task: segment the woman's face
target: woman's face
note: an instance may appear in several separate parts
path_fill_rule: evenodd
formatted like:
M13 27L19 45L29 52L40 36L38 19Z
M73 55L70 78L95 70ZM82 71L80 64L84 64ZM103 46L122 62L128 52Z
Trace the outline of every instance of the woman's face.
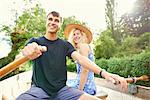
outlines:
M82 34L80 30L74 30L73 35L73 39L74 43L80 43L82 36Z

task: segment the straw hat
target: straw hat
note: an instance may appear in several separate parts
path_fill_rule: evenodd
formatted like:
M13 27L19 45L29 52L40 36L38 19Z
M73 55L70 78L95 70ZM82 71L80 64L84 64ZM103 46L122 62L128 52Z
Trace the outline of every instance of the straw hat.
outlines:
M67 38L68 40L69 35L73 29L78 29L82 31L86 34L88 41L89 44L91 42L93 37L92 36L92 32L90 30L83 26L78 24L68 24L65 29L64 34L66 39Z

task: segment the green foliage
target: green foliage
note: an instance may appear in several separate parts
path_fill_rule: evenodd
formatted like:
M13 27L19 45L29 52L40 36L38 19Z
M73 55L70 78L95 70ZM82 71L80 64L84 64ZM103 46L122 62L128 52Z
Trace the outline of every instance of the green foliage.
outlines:
M116 46L116 42L109 36L109 32L111 31L104 31L100 36L94 43L95 45L95 49L94 50L96 59L97 58L108 58L113 57L113 56L115 53L117 49Z
M8 55L8 56L1 59L0 60L0 68L1 68L14 60L16 55L17 55L24 46L27 41L32 37L34 37L42 35L45 31L45 12L41 7L40 9L39 5L37 5L33 8L30 8L25 10L21 16L20 15L16 21L16 27L15 25L12 31L11 29L11 33L10 30L6 25L3 29L3 31L5 31L10 32L9 34L11 38L12 46L11 52ZM18 69L14 71L5 77L9 77L10 76L18 73L23 71L25 70L19 69Z
M11 30L10 26L2 25L1 30L0 28L0 32L4 32L9 33L11 32Z
M120 75L124 77L128 77L132 76L130 72L132 69L132 63L133 59L129 57L123 57L125 58L120 58L120 65L121 69L120 67L121 71L120 69L119 74Z
M147 75L150 76L150 52L144 52L144 53L133 55L135 56L130 57L114 58L115 57L108 59L110 60L102 59L96 59L97 64L101 67L105 69L109 72L117 74L124 77L138 77L143 75ZM150 81L146 82L139 82L135 84L138 84L146 86L150 86Z
M26 33L30 34L33 34L33 36L36 34L41 35L45 33L45 25L46 21L45 23L46 14L44 10L45 9L39 8L41 7L37 4L34 8L30 8L24 11L22 15L20 16L19 17L16 21L16 25L14 29L14 31L20 32L20 31L25 33L28 34Z
M137 44L138 40L138 38L137 37L129 36L126 38L125 39L122 43L122 44L119 48L119 50L116 54L115 56L118 57L129 56L133 56L131 55L137 54L141 52L141 48L140 50Z
M29 61L25 63L19 66L21 66L19 69L19 71L23 71L22 72L31 70L32 68L32 61Z
M120 60L119 58L110 58L108 64L109 67L108 67L107 71L112 73L119 74L121 72L119 71L123 69L119 66L121 65Z
M108 61L106 59L102 58L95 61L95 63L100 67L103 69L106 69L107 71L108 67Z
M128 57L123 57L125 58L112 58L108 60L108 66L109 66L107 70L109 71L107 72L116 73L114 74L119 74L121 76L126 77L131 76L131 73L130 72L132 68L132 62L133 60Z
M67 71L74 72L76 71L76 67L75 62L71 61L73 60L67 58Z
M139 55L134 56L134 59L132 63L132 67L133 65L134 67L131 72L132 76L138 76L136 75L140 76L144 74L149 75L150 75L150 52L146 53L142 53Z
M132 37L128 36L123 42L121 48L121 52L123 50L128 51L134 49L132 48L136 48L137 38L136 37Z
M149 52L150 50L150 33L148 32L146 33L145 33L138 37L129 36L126 38L124 40L120 46L118 50L118 51L115 56L118 57L128 56L132 56L136 54L138 54L142 52Z
M139 38L137 44L139 48L146 51L150 51L150 32L145 32L147 33L143 33Z

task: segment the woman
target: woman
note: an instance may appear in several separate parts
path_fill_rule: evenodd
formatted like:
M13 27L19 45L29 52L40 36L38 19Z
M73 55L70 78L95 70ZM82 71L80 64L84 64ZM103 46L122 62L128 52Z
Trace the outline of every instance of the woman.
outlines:
M76 24L70 24L66 27L65 32L65 36L68 40L81 55L85 56L92 61L94 61L94 56L92 52L92 50L90 46L91 45L89 45L92 40L92 34L86 27ZM71 87L78 88L78 89L83 91L89 94L94 95L96 94L96 86L94 82L94 74L93 72L88 70L84 68L77 62L76 61L77 75L76 79L69 80L67 81L67 85Z

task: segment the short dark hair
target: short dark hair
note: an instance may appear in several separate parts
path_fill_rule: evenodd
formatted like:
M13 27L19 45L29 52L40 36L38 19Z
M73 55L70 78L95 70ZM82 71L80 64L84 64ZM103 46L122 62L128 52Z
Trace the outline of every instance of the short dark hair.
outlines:
M60 17L60 14L58 12L54 11L53 11L49 13L48 12L47 18L51 13L53 16Z
M62 21L62 16L61 18L60 15L58 12L54 11L53 11L49 13L48 12L47 17L51 14L56 17L60 17L61 21Z

